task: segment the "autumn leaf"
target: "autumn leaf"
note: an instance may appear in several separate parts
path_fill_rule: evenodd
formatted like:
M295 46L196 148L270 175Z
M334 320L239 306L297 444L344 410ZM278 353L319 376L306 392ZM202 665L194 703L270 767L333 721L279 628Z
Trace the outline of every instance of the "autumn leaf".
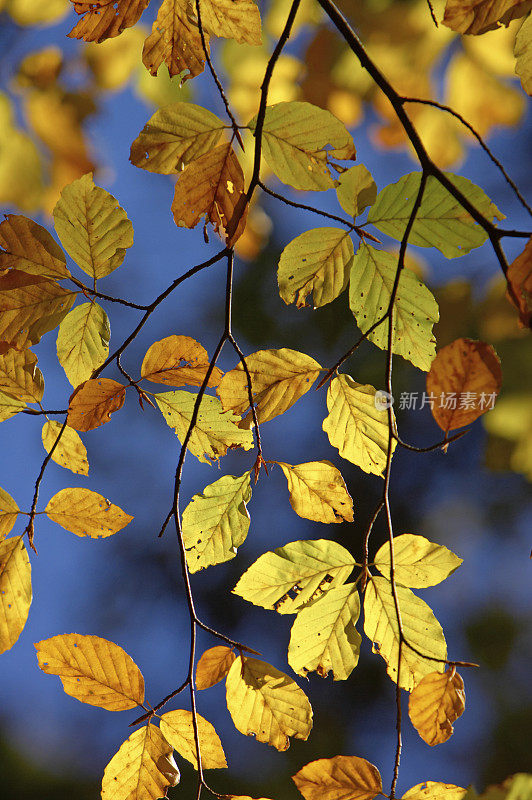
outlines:
M362 214L364 210L375 202L377 195L377 187L370 173L364 165L360 164L350 168L341 174L336 182L336 191L338 200L344 211L354 218Z
M288 652L288 663L296 673L305 677L308 672L316 671L321 677L326 677L331 670L334 680L346 680L358 663L360 649L361 637L355 628L360 612L360 600L355 584L346 584L328 590L324 595L307 607L300 610L292 627Z
M8 214L5 219L0 225L0 245L3 249L0 253L0 269L16 269L26 273L54 279L68 278L70 273L66 266L66 259L64 253L47 230L30 219L21 215Z
M0 542L0 654L12 647L18 639L26 623L32 599L31 574L31 569L29 560L22 536L5 539ZM0 524L5 531L6 519L3 514L0 518ZM6 501L1 497L3 506Z
M183 81L195 77L203 71L205 62L201 37L196 24L190 20L188 12L189 4L187 0L163 0L153 25L151 34L147 38L143 46L142 60L147 69L153 76L157 75L159 67L164 63L167 67L171 78L184 72ZM208 48L208 35L204 36Z
M167 787L176 785L179 781L180 774L172 755L173 749L156 726L149 724L135 731L123 744L107 765L104 772L101 796L102 800L153 800L166 796Z
M3 421L15 415L26 407L26 403L18 400L0 391L0 421Z
M461 338L440 349L427 376L427 393L432 397L431 406L432 415L445 434L452 430L468 425L492 407L502 385L502 375L500 361L493 347L483 342Z
M87 458L87 451L81 439L74 429L67 426L64 429L51 457L54 462L76 474L84 475L88 475L89 469L89 464ZM42 431L42 440L45 450L49 453L54 445L63 427L59 422L49 420L44 425Z
M261 555L242 576L232 592L257 605L275 610L282 614L295 613L311 601L345 582L351 573L356 563L350 553L345 548L333 541L320 539L295 541L275 550Z
M409 715L412 723L423 740L431 746L443 743L449 739L453 732L453 724L461 715L465 709L465 699L464 684L460 675L452 668L443 673L434 672L427 675L417 684L410 694L409 703Z
M187 554L188 570L193 573L209 566L225 562L235 557L238 548L246 539L250 523L250 519L246 504L251 498L250 471L239 477L226 475L205 488L203 494L195 495L183 512L182 521L182 531L183 541Z
M141 368L141 376L145 379L157 383L173 386L181 386L186 385L201 386L207 372L210 361L206 350L193 338L185 336L172 335L152 344L144 357ZM214 366L207 385L210 387L217 386L223 374L219 368Z
M82 17L68 35L69 37L81 39L87 42L101 42L107 39L118 36L124 29L135 25L148 4L149 0L102 0L88 0L84 2L72 0L75 12Z
M337 448L342 456L358 466L366 472L381 475L386 465L388 442L388 420L386 411L377 409L375 401L376 390L372 386L359 384L348 375L343 374L332 380L327 393L327 406L329 413L323 423L323 430L327 433L331 445ZM392 453L396 443L392 442Z
M252 395L259 424L265 422L286 411L311 388L318 376L322 366L310 356L287 348L276 350L262 350L245 357L247 367L251 377ZM246 373L240 362L234 369L224 375L217 390L222 402L224 410L230 409L241 415L249 406L249 398ZM251 424L251 411L246 418L249 425Z
M88 536L92 538L102 538L115 534L127 525L133 518L99 494L86 488L66 488L61 490L51 498L45 509L46 514L50 519L69 531L79 536Z
M237 730L248 736L253 735L256 740L271 745L281 752L289 748L289 736L304 740L308 739L312 726L312 709L306 695L290 677L264 661L247 657L238 657L230 668L226 681L226 694L227 706Z
M521 327L530 328L532 324L532 236L527 243L523 252L515 258L509 267L507 273L507 279L512 292L508 290L506 295L509 300L519 312L519 320Z
M362 758L354 756L343 756L339 755L329 759L319 759L304 766L293 778L298 789L307 800L370 800L382 792L382 782L379 771L374 765Z
M331 302L346 288L354 253L352 241L348 232L337 228L317 228L302 234L294 239L286 246L281 254L278 267L278 282L280 295L286 304L295 302L298 308L305 307L307 295L312 294L313 307L317 308Z
M216 646L205 651L199 660L196 667L196 689L203 690L212 687L225 678L232 664L237 657L231 648L226 646Z
M527 93L532 96L532 17L530 16L525 19L516 35L514 49L514 53L516 61L515 70L516 74L520 77L523 88Z
M329 461L315 461L293 466L282 462L277 462L282 469L287 480L290 494L290 502L294 510L299 516L319 522L330 523L353 522L353 501L347 490L344 480L339 470Z
M164 713L160 719L160 728L163 735L176 751L181 756L190 762L197 770L197 759L192 712L181 709ZM196 714L200 747L202 768L209 769L227 768L227 763L221 742L212 724L200 715Z
M393 541L394 553L394 577L397 582L407 587L414 588L424 588L438 584L447 578L462 564L462 560L451 551L444 546L433 543L421 536L409 534L395 536ZM386 579L390 579L390 547L388 541L380 547L375 556L374 561L376 567Z
M77 306L68 313L59 326L57 341L57 354L59 362L63 367L68 380L74 388L89 380L94 370L101 366L109 355L110 326L106 312L94 301Z
M11 531L16 521L19 511L19 507L15 501L4 489L0 487L0 541L4 539Z
M44 391L44 380L41 372L37 366L37 356L29 350L22 351L11 349L4 355L0 355L0 391L18 400L36 404L41 401Z
M247 43L251 45L260 45L262 41L260 11L253 0L201 0L200 7L202 26L207 33L215 36L233 39L240 43ZM196 22L196 12L194 0L189 5Z
M41 641L35 644L40 669L45 673L59 676L65 693L85 703L113 711L120 711L130 709L142 704L144 700L144 679L138 667L132 659L123 649L113 642L96 636L71 633L55 636Z
M402 800L464 800L468 794L468 790L452 784L448 784L440 782L426 781L415 786L408 790L403 796Z
M110 421L111 414L120 409L124 403L126 387L112 379L98 378L83 383L74 391L70 398L67 421L69 426L79 431L87 431L92 430Z
M532 6L529 0L447 0L443 21L444 25L459 33L478 35L497 28L501 24L508 25L512 20L526 15Z

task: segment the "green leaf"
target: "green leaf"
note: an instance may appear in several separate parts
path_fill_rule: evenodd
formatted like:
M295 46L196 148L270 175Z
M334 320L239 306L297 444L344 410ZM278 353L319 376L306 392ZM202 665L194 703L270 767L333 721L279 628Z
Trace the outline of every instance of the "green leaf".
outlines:
M278 282L280 295L286 304L295 302L298 308L305 307L307 296L312 293L312 302L315 309L333 301L346 287L349 279L349 273L354 253L352 241L348 232L337 228L317 228L300 235L286 246L281 255L278 267Z
M377 196L377 187L371 174L364 165L360 164L353 167L343 172L336 182L336 189L338 200L340 204L346 213L353 217L357 217L369 206L373 205Z
M514 49L514 54L516 59L515 72L520 78L524 90L530 95L532 95L532 15L529 15L524 21L516 35Z
M211 463L210 459L216 460L225 454L228 448L241 447L246 450L253 449L253 435L251 430L245 430L238 427L240 417L230 412L223 412L220 399L205 394L202 399L196 423L188 444L188 449L203 463ZM168 425L173 428L182 443L183 442L190 424L197 395L183 390L179 390L153 395Z
M394 538L394 553L395 581L411 588L423 588L436 585L451 575L462 563L462 559L443 546L433 543L421 536L410 534L404 534ZM385 578L390 578L390 556L389 543L385 542L377 552L374 562L377 568Z
M448 258L460 256L481 245L487 240L487 234L463 208L460 204L432 175L428 177L422 201L408 239L409 244L425 247L436 247ZM404 176L397 182L382 189L368 215L368 220L384 233L400 241L403 236L419 189L421 173L411 173ZM459 189L483 216L490 221L494 218L500 220L505 217L489 199L482 189L464 177L445 172L447 178Z
M64 248L81 269L94 279L99 279L108 275L122 263L126 251L133 243L133 227L125 212L119 205L115 197L105 190L95 185L89 173L65 186L53 211L55 228Z
M190 572L195 572L209 566L225 562L235 557L238 548L246 539L250 523L250 519L246 506L251 498L250 471L239 477L228 475L221 478L205 488L203 494L195 495L183 512L182 523L182 531L184 544L187 551L187 561Z
M438 304L431 293L412 271L404 267L401 272L393 310L393 331L392 352L402 356L421 370L428 371L436 354L436 341L432 331L433 324L439 320ZM349 298L350 306L361 332L365 333L388 309L398 264L398 256L376 249L362 242L355 256L351 270ZM368 335L369 340L385 351L388 346L389 319L387 319Z
M217 145L225 125L216 115L198 105L186 102L177 102L158 110L150 119L141 132L131 145L130 160L134 165L148 171L163 174L178 173L189 163L208 152Z
M63 367L67 378L74 388L90 378L94 370L103 364L109 353L110 329L109 321L106 313L97 303L89 302L75 307L64 319L59 327L57 342L57 353L59 361Z
M447 652L443 630L428 605L414 594L410 589L397 585L396 590L405 639L402 648L399 683L400 687L410 692L427 673L444 671ZM399 651L399 630L395 605L390 581L380 577L372 577L366 589L364 604L364 631L372 643L372 649L386 661L388 675L396 682ZM407 645L412 645L416 650Z
M51 457L54 462L65 468L70 470L76 474L88 475L89 469L89 464L87 458L87 451L79 435L73 428L66 426L64 429ZM54 445L62 429L62 425L59 422L50 420L45 423L42 430L42 440L45 450L49 453Z
M16 521L19 511L19 507L15 501L4 489L0 487L0 540L4 539L12 529Z
M387 412L376 408L375 396L377 391L370 385L362 385L353 380L349 375L342 374L332 380L327 393L327 406L329 413L323 423L323 430L327 433L331 445L339 450L340 455L358 466L366 472L381 475L385 469L389 436ZM392 454L396 442L392 441Z
M355 158L355 149L352 138L343 124L329 112L307 102L294 101L278 103L267 108L264 120L262 144L262 152L267 163L281 181L298 189L321 191L332 188L334 184L327 168L329 158L350 159ZM247 126L255 130L256 117ZM331 145L333 150L325 150L326 145Z
M333 541L321 539L295 541L273 551L268 552L259 557L242 576L232 592L257 605L269 609L274 609L282 614L294 613L329 590L344 583L351 573L356 563L351 555L345 548Z
M299 612L292 627L288 653L288 663L297 674L304 676L309 672L315 671L322 677L326 677L331 670L334 680L346 680L357 664L359 657L361 637L355 628L360 612L360 599L354 583L332 588L322 597Z

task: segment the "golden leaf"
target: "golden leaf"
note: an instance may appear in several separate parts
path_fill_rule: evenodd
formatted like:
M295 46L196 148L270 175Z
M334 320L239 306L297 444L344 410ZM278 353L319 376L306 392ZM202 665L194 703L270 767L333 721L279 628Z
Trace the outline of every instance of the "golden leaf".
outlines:
M88 302L75 307L63 320L59 328L57 340L57 356L71 385L75 388L85 381L89 380L94 370L101 366L109 355L110 326L106 312L96 302Z
M12 647L18 639L23 629L27 619L32 599L31 576L31 569L29 560L22 536L5 539L0 544L0 654Z
M516 59L515 66L515 72L520 77L523 88L527 93L532 96L532 17L529 16L522 24L515 38L514 54Z
M135 731L122 745L105 768L102 784L101 800L155 800L166 796L168 786L174 786L179 782L180 774L172 755L173 749L156 726L149 724Z
M382 791L382 783L379 771L374 765L362 758L354 756L339 756L328 759L319 759L304 766L293 778L298 789L307 800L370 800Z
M18 400L33 403L37 403L41 401L44 391L44 380L41 372L37 367L37 357L31 350L22 351L11 349L4 355L0 355L0 391Z
M287 480L290 494L290 502L294 510L299 516L319 522L330 523L353 522L353 501L347 490L344 480L339 470L330 462L325 460L310 462L294 466L281 462L277 462L282 469Z
M240 43L246 43L259 46L262 42L260 11L253 0L200 0L200 10L202 25L206 32L215 36L233 39ZM196 20L195 2L192 0L188 8Z
M55 636L41 641L35 644L40 669L47 674L56 675L60 677L65 693L85 703L113 711L120 711L134 708L144 702L144 679L139 669L131 657L119 646L113 642L93 635L83 635L73 633Z
M64 253L47 230L30 219L21 215L8 214L5 219L0 225L0 246L5 249L0 252L0 269L16 269L27 273L55 279L68 278L70 273L66 266L66 259Z
M187 759L197 770L197 757L192 714L189 710L175 710L163 714L160 719L160 728L163 735L181 757ZM202 768L208 769L227 768L227 763L221 742L212 724L200 715L196 715L198 730Z
M344 211L351 216L355 217L361 214L367 207L372 205L375 201L377 196L377 187L369 171L364 165L360 164L350 168L341 174L336 182L336 189L338 200Z
M89 464L87 458L87 451L81 439L74 429L66 426L52 455L52 460L65 468L70 470L76 474L88 475L89 469ZM47 421L44 425L42 431L42 440L45 451L50 452L55 443L62 428L61 423L54 421Z
M68 37L82 39L87 42L101 42L109 38L116 37L125 29L135 25L148 4L149 0L90 0L83 2L72 0L75 12L82 17L68 35Z
M139 52L146 34L146 29L141 25L123 31L119 37L109 39L100 43L93 42L85 45L84 54L89 68L99 88L112 91L122 88L138 71Z
M227 674L236 656L232 649L226 646L216 646L205 651L197 663L196 672L196 689L203 690L212 687L224 678Z
M69 5L68 0L9 0L8 7L9 13L17 24L23 26L29 26L44 25L57 22L67 14Z
M18 400L0 391L0 421L6 420L20 412L24 408L26 407L26 403Z
M451 574L461 565L462 560L446 547L434 543L421 536L409 534L395 536L393 541L394 549L394 574L396 582L411 588L423 588L436 585L447 578ZM386 579L390 579L390 547L388 541L380 547L375 556L374 561L376 567Z
M65 488L56 493L47 504L45 511L49 518L67 530L79 536L88 536L92 538L104 538L119 532L134 518L99 494L86 488Z
M453 668L443 673L434 672L426 675L413 689L409 699L409 715L412 723L423 740L431 746L446 742L453 733L453 724L461 715L465 709L465 697L464 684L460 675Z
M150 73L155 76L161 64L166 64L170 78L187 71L182 78L183 81L195 77L203 71L205 62L202 43L198 28L189 18L187 12L188 4L187 0L163 0L152 27L152 31L145 41L142 56L142 61ZM208 48L208 36L205 34L206 45Z
M226 680L226 694L227 706L237 730L248 736L253 735L257 740L273 746L281 752L289 748L289 736L305 740L309 737L312 726L312 709L306 695L291 678L266 662L254 658L238 657L231 667Z
M125 386L111 379L97 378L83 383L74 391L70 398L67 422L69 426L79 431L88 431L96 428L110 421L111 415L122 407L125 397Z
M4 489L0 487L0 540L4 539L14 526L19 511L19 507L15 501Z
M507 25L512 20L526 15L532 6L532 2L528 0L447 0L443 21L444 25L459 33L478 35L497 28L502 24Z
M440 782L427 781L411 788L404 794L402 800L463 800L468 794L468 790L452 784L448 784Z
M209 358L206 350L193 338L185 336L172 335L152 344L146 353L141 366L141 377L152 382L178 387L184 385L201 386L209 366ZM212 387L218 385L223 374L219 368L215 366L210 376L207 386Z
M508 290L506 295L509 300L517 309L519 313L519 320L522 327L530 328L532 320L532 236L527 243L523 252L517 256L508 268L507 279L513 291L514 297Z

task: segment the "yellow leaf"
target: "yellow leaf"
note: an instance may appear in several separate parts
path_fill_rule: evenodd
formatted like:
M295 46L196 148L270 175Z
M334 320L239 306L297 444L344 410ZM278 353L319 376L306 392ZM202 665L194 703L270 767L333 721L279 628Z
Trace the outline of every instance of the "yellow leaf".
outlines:
M49 518L67 530L79 536L88 536L92 538L105 538L118 532L131 522L133 518L99 494L86 488L64 488L53 496L47 505L45 511Z
M343 374L332 380L327 393L327 406L329 413L323 423L323 430L327 433L330 443L339 450L340 455L358 466L366 472L381 475L385 469L389 436L387 412L376 408L375 396L377 391L371 386L359 384L348 375ZM392 441L392 454L396 442Z
M132 27L138 20L150 1L148 0L99 0L80 2L76 0L72 0L75 12L82 17L68 35L68 37L82 39L87 42L100 42L117 36L126 28Z
M181 173L175 188L172 210L176 225L194 228L199 222L202 216L206 215L206 221L211 222L216 232L231 245L242 233L245 225L246 207L246 197L244 193L244 178L241 166L230 143L225 143L210 150L187 166L185 170Z
M282 462L277 462L282 469L287 479L291 506L299 516L319 522L330 523L353 522L353 502L340 472L331 462L323 460L293 466Z
M421 536L409 534L403 534L394 538L394 572L396 581L410 588L423 588L436 585L451 575L462 563L462 559L457 556L445 547L431 542ZM390 579L390 552L389 543L385 542L375 555L374 564L385 578Z
M205 651L197 663L196 672L196 689L203 690L212 687L224 678L227 674L232 664L236 657L232 649L225 646L216 646Z
M507 272L507 279L513 290L513 296L508 290L506 294L508 299L517 309L519 313L519 323L521 327L530 328L532 319L532 236L528 241L522 253L519 254L510 265Z
M110 39L100 43L88 43L85 47L84 52L87 63L94 77L98 87L105 90L116 90L122 88L131 78L138 66L139 55L146 33L146 29L139 25L134 28L124 30L119 37Z
M292 627L288 653L288 663L296 673L305 677L308 672L316 671L320 677L326 677L331 670L334 680L346 680L358 663L360 649L361 637L355 628L360 612L360 600L355 584L347 584L331 589L322 597L299 612Z
M23 629L27 619L32 599L31 576L31 568L27 552L23 542L23 536L6 539L0 543L0 654L12 647L18 639Z
M353 217L360 215L367 207L372 205L375 201L377 196L377 187L370 173L364 165L360 164L350 168L340 175L336 182L336 190L338 199L340 204L346 213Z
M94 279L99 279L108 275L122 263L126 251L133 243L133 227L125 212L111 194L94 184L90 173L74 181L64 188L53 212L55 228L64 248L81 269Z
M19 26L31 26L52 24L58 21L67 14L69 8L69 4L67 0L7 0L7 7L11 16Z
M529 95L532 95L532 17L529 16L523 23L518 32L515 39L514 53L516 61L515 66L515 72L520 77L523 88Z
M351 555L345 548L333 541L325 540L304 540L290 543L272 552L268 552L260 556L242 576L232 592L261 607L275 610L282 614L294 613L329 590L344 583L351 573L356 563Z
M370 800L382 791L382 783L379 771L374 765L362 758L354 756L339 756L328 759L321 759L311 762L303 767L293 778L298 789L307 800Z
M191 763L197 770L197 758L192 713L187 710L175 710L163 714L160 719L160 728L163 735L176 751L180 755ZM198 714L197 721L202 768L208 769L227 768L227 763L221 742L212 724Z
M152 344L144 357L141 368L141 375L144 379L157 383L173 386L181 386L186 385L201 386L209 366L209 358L206 350L193 338L185 336L172 335ZM223 373L215 366L212 372L207 385L211 387L218 385Z
M166 796L167 788L176 785L180 779L180 774L172 755L173 749L156 726L149 724L135 731L122 745L105 768L102 784L101 800L156 800Z
M78 387L70 397L67 422L69 426L79 431L88 431L96 428L110 421L111 414L122 407L125 397L125 386L113 380L104 378L98 378L84 382Z
M414 688L409 699L409 715L412 723L423 740L431 746L446 742L453 733L453 724L461 715L465 709L465 697L464 684L460 675L453 668L444 673L433 672L425 676Z
M188 102L176 102L155 112L131 146L130 161L136 166L152 172L163 174L179 173L185 166L208 152L217 144L226 125L213 113L202 107Z
M119 646L113 642L93 635L82 635L73 633L55 636L41 641L35 644L40 669L47 674L56 675L60 677L65 693L85 703L113 711L120 711L134 708L144 702L144 679L138 667L129 655Z
M305 740L309 737L312 726L312 709L306 695L291 678L266 662L254 658L238 657L231 667L226 680L226 692L227 706L236 728L245 735L253 735L256 740L273 746L281 752L289 748L289 736Z
M452 784L448 784L440 782L427 781L411 788L404 794L402 800L463 800L468 793L468 790Z
M187 560L189 571L193 573L209 566L225 562L235 557L238 548L246 539L250 523L250 519L246 504L251 498L250 472L246 472L241 477L225 476L205 488L203 494L195 495L183 512L182 521L182 530L183 542L187 552Z
M200 7L202 26L207 33L217 36L236 40L241 43L245 42L252 45L260 45L262 41L260 11L253 0L201 0ZM194 0L189 4L193 15L196 19Z
M251 378L253 402L256 406L256 412L259 423L268 421L278 415L282 414L310 389L317 378L322 366L308 355L286 348L278 350L262 350L250 355L245 358ZM240 414L250 407L246 375L240 362L234 369L225 374L217 390L225 410L230 409ZM251 411L246 418L247 424L251 426Z
M52 455L52 460L65 468L70 470L76 474L88 475L89 469L89 464L87 458L87 451L81 439L74 429L66 426L56 447ZM55 421L47 421L44 425L42 431L42 441L45 449L48 453L54 445L62 428L61 424Z
M18 506L14 499L2 488L0 486L0 540L4 539L14 526L19 510Z
M26 407L26 403L19 401L12 397L0 391L0 421L6 420L20 412L24 408Z
M253 436L251 430L243 430L236 425L241 418L231 412L223 413L221 401L214 397L203 395L196 424L188 442L188 449L203 463L211 463L210 459L216 460L225 454L228 448L241 447L246 450L253 449ZM197 395L178 389L178 391L156 394L155 399L168 425L173 428L182 443L189 428Z
M0 92L0 203L4 205L15 205L26 211L36 211L42 202L43 184L43 168L39 152L35 144L29 136L14 125L14 116L8 96Z
M502 24L507 25L513 19L525 16L532 6L531 0L447 0L443 21L444 25L459 33L478 35L497 28Z
M443 631L428 605L407 588L397 585L396 590L405 641L402 647L399 682L400 687L410 691L425 675L435 671L440 673L444 671L447 652ZM395 606L390 582L384 578L373 576L366 589L364 604L364 631L372 643L372 649L386 661L388 674L392 680L397 681L397 673L399 650L399 631ZM407 645L412 645L416 651Z
M0 355L0 391L18 400L33 403L37 403L41 401L44 391L44 380L41 372L37 367L37 358L34 353L29 350L22 351L11 349L4 355Z
M16 269L27 273L55 279L68 278L70 273L66 266L66 259L64 253L47 230L30 219L21 215L8 214L5 219L0 225L0 246L5 249L0 252L0 269Z
M150 73L155 76L161 64L166 64L170 77L186 73L181 77L182 81L195 77L203 71L205 62L202 43L198 28L189 18L187 0L163 0L152 27L152 31L145 41L142 56L142 61ZM205 34L206 45L208 48L208 36Z
M96 302L89 302L75 307L63 320L59 328L57 340L57 356L71 385L75 388L84 382L89 380L94 370L101 366L109 355L110 326L106 312Z

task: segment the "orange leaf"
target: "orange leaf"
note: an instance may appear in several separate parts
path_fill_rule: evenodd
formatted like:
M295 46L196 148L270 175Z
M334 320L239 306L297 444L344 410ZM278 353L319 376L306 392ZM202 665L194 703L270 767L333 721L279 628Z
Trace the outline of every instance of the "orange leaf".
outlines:
M329 759L324 758L311 762L302 768L293 778L298 789L307 800L370 800L383 791L380 773L374 765L362 758L354 756L343 756L339 755Z
M210 688L223 679L227 674L236 656L232 649L226 646L216 646L205 651L198 662L196 669L196 688L200 690Z
M182 81L195 77L203 71L205 62L201 38L197 27L189 18L187 14L187 3L180 0L163 0L156 18L152 27L152 32L145 41L142 56L142 61L150 73L155 76L161 64L165 63L168 69L170 77L177 75L184 71L189 71L183 76ZM204 34L207 48L209 35Z
M141 376L149 381L177 387L185 385L201 386L209 366L209 358L205 349L195 340L187 336L173 335L153 343L147 352L142 363ZM212 387L218 385L224 373L215 366L208 381L208 386Z
M524 250L512 263L509 267L507 274L507 280L514 293L515 297L508 290L506 294L509 301L518 309L520 325L527 328L532 327L532 236L526 245Z
M483 342L464 338L460 338L439 350L427 376L427 391L435 420L445 433L462 427L469 424L491 408L501 388L502 376L499 359L493 347Z
M126 387L114 380L103 378L99 378L86 381L79 386L73 393L70 398L68 413L68 425L79 431L88 431L96 428L108 422L112 413L120 409L124 403Z
M118 36L124 29L135 25L148 4L150 0L90 0L90 2L79 2L72 0L75 12L82 17L68 35L71 38L82 39L87 42L100 42Z
M412 723L423 740L431 746L446 742L453 733L453 723L463 712L465 708L465 699L464 684L460 675L453 668L444 673L435 672L425 675L413 690L409 699L409 715Z
M6 268L23 270L27 273L52 278L67 278L70 274L66 266L66 259L64 253L46 229L25 216L9 214L0 225L0 245L5 251L0 252L0 268Z

